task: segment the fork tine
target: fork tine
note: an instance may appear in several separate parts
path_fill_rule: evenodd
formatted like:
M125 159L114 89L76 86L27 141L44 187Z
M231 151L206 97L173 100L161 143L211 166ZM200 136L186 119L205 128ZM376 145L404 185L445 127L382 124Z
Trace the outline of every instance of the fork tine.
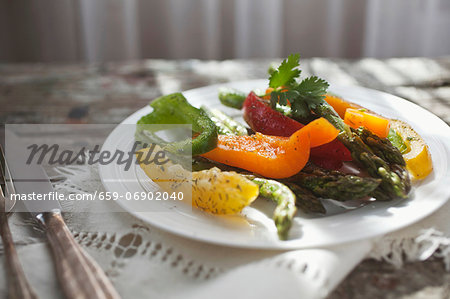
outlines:
M3 154L2 146L0 144L0 195L4 196L4 193L6 193L6 191L2 191L6 188L6 182L4 168L5 160Z
M0 145L0 168L1 176L3 179L4 183L4 191L3 193L9 197L9 195L14 194L16 193L11 174L7 164L3 148L1 144Z
M3 191L5 183L4 185L3 181L0 185L1 185L0 188L0 197L5 197L5 196ZM1 172L4 170L0 169L0 173ZM3 180L3 174L2 176L2 182Z

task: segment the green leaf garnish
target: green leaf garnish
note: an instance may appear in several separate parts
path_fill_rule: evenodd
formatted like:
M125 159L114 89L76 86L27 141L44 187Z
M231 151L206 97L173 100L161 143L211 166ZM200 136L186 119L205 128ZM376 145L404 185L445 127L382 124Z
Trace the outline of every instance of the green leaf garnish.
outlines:
M310 115L310 111L308 107L304 101L298 100L300 96L299 92L295 90L288 90L283 92L279 91L272 91L271 96L270 102L272 109L282 112L279 110L285 111L289 111L289 116L290 116L296 119L307 119Z
M269 79L269 86L275 89L279 87L285 86L289 86L295 84L295 79L300 76L301 71L296 67L299 67L299 63L300 55L298 54L291 54L288 58L283 61L276 71L273 71Z
M322 79L315 76L312 76L305 79L299 84L297 85L295 89L300 95L304 101L307 101L308 106L320 104L325 97L326 92L329 85L326 81Z
M296 90L289 90L284 92L278 91L274 91L270 94L271 96L270 103L272 108L275 109L277 104L285 106L288 105L288 100L296 98L300 95L299 94Z
M280 110L280 106L285 106L289 109L291 117L298 120L304 120L309 118L312 116L311 112L317 105L322 104L329 85L326 81L316 76L313 76L306 78L299 83L295 80L300 76L301 71L298 69L300 54L291 54L288 58L284 60L276 70L272 70L269 83L269 86L275 89L271 94L270 104L273 109Z

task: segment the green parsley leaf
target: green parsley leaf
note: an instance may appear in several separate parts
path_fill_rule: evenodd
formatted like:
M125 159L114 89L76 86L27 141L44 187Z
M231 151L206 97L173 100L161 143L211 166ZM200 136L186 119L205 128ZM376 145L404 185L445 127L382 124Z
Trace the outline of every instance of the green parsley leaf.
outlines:
M315 76L308 77L299 83L295 80L300 76L301 71L298 69L300 54L292 54L286 59L285 59L277 69L271 69L271 74L268 85L276 90L271 93L270 103L272 108L285 114L288 110L288 115L293 118L299 120L311 119L312 115L311 110L315 109L317 106L324 103L324 96L329 85L326 81ZM287 89L283 92L276 89L282 87Z
M291 105L292 113L292 117L297 120L300 121L305 120L311 117L311 113L310 109L307 104L303 99L299 98L297 98L297 99L293 101Z
M294 90L289 90L284 92L276 91L272 91L271 96L270 102L272 109L279 111L284 109L282 107L289 107L290 112L291 116L295 119L305 119L309 117L311 113L306 103L298 91ZM288 105L289 102L290 108Z
M277 104L284 106L288 105L288 100L296 98L300 95L299 94L298 92L294 90L289 90L285 92L275 91L271 92L271 96L270 103L272 108L275 109Z
M276 71L272 72L272 73L269 79L269 86L275 89L282 86L290 86L295 84L295 78L299 77L301 72L297 67L299 67L299 63L300 55L298 54L291 54L288 58L283 61Z
M314 105L321 104L325 96L329 84L324 80L315 76L312 76L305 79L299 84L296 86L295 90L299 93L301 98L307 103L310 108Z
M315 76L311 76L303 80L302 81L301 83L297 85L296 89L299 93L312 96L314 97L321 96L323 97L326 92L329 85L324 79L319 78Z

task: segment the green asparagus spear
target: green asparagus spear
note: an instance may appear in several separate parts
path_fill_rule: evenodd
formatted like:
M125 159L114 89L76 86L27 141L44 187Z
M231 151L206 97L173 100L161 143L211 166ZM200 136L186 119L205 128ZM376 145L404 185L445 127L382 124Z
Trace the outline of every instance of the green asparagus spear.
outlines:
M390 164L391 171L397 175L401 181L403 181L405 185L405 189L409 191L411 186L409 175L405 168L406 164L401 153L399 149L393 145L389 139L383 139L372 133L368 130L362 127L356 130L352 130L362 139L364 143L370 147L374 154ZM378 200L384 201L389 200L393 198L391 194L386 194L382 188L379 188L373 192L372 196Z
M296 196L296 206L304 212L307 213L312 213L325 214L326 210L321 201L313 194L308 190L295 184L291 183L286 183L286 184Z
M353 131L363 140L363 142L370 147L374 154L378 156L389 163L396 164L403 166L407 166L400 151L395 147L393 145L388 139L384 138L383 139L374 134L365 128L361 127Z
M232 108L241 109L246 98L246 94L237 90L223 87L219 89L219 98L220 102L224 105Z
M354 176L337 171L329 171L310 164L299 173L288 180L311 191L316 196L324 198L329 198L340 201L344 201L358 199L362 198L372 193L380 184L381 180L375 178Z
M223 130L225 135L248 135L247 129L243 125L221 111L217 109L210 109L202 105L202 108L219 128L219 130Z
M379 188L381 188L380 192L384 192L391 198L406 198L410 189L410 180L405 168L403 166L396 164L396 171L392 170L390 165L382 158L376 155L369 146L364 143L362 139L347 126L331 106L322 99L319 104L310 105L312 111L318 115L325 118L342 132L337 137L350 151L354 160L362 164L371 176L382 180Z
M340 201L345 201L355 199L359 199L365 197L379 185L379 180L372 178L364 178L350 175L335 177L323 177L306 175L299 182L300 185L312 191L317 196L334 199Z
M285 185L277 181L256 177L252 175L247 175L245 176L260 187L259 191L261 196L265 197L273 201L277 204L273 214L273 219L277 229L278 235L281 240L286 240L290 229L292 225L292 221L297 209L295 204L296 200L295 194Z

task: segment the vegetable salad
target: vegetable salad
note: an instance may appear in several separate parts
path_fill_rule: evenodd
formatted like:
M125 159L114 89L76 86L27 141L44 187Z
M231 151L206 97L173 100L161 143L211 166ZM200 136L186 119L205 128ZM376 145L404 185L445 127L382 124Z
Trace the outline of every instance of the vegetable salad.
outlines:
M139 120L135 138L151 143L151 134L142 134L141 124L192 124L193 137L179 142L160 144L163 149L175 155L181 155L192 152L192 205L204 211L214 214L237 214L259 196L272 200L276 205L272 216L280 239L288 239L289 231L298 208L305 212L322 214L326 212L321 200L325 198L338 201L374 199L384 201L407 197L411 189L411 179L424 179L432 170L431 157L427 146L420 136L406 123L386 118L376 113L333 94L327 93L328 82L315 76L300 79L299 54L292 54L276 69L270 69L269 85L264 94L251 93L247 94L237 90L220 89L218 96L222 105L241 110L247 127L229 117L218 109L198 108L192 107L180 92L158 98L150 104L154 110ZM152 180L170 170L154 165L140 165ZM348 172L344 166L350 163L361 171L355 173Z

